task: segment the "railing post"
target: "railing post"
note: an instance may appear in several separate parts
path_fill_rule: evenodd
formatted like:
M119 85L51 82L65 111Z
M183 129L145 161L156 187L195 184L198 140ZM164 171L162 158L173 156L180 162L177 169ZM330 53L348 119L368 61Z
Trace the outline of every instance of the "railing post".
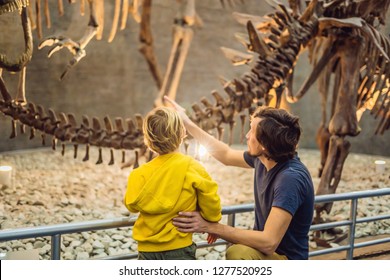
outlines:
M51 259L54 260L60 260L61 244L61 235L59 234L55 234L57 235L52 235L51 240Z
M229 214L228 217L227 224L233 227L235 227L235 216L236 216L234 212L233 214Z
M356 224L357 212L357 199L355 198L353 199L351 199L350 212L350 219L351 223L349 227L348 239L349 241L349 250L348 248L346 259L348 260L352 260L353 258L354 247L355 235Z

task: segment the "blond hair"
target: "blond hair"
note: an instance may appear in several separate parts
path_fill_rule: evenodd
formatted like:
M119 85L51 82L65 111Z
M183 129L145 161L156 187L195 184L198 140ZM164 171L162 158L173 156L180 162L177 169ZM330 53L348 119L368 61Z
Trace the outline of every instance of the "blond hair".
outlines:
M155 109L148 113L144 120L143 125L144 140L149 149L161 155L169 153L175 151L179 147L182 142L183 138L185 137L186 131L182 120L178 114L174 109L166 107L160 107Z

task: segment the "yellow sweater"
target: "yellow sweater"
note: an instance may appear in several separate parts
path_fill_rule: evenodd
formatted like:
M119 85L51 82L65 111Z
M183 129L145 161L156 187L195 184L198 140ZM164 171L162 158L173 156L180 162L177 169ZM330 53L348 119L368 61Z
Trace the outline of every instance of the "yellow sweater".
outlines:
M172 223L172 218L176 217L180 211L199 211L203 218L209 221L216 222L221 219L221 210L220 199L217 193L217 185L208 174L202 165L191 157L178 153L172 153L160 156L132 171L128 178L127 190L125 195L124 202L129 211L136 213L140 212L133 229L133 238L138 241L138 250L145 252L158 252L182 248L192 244L192 234L179 232Z

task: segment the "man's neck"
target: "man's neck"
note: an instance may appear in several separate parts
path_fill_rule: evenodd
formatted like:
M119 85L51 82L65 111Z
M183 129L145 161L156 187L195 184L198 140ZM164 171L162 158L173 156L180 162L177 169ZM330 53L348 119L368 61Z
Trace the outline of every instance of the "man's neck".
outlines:
M268 159L263 155L259 157L260 160L266 168L267 170L268 171L272 169L277 163L276 161Z

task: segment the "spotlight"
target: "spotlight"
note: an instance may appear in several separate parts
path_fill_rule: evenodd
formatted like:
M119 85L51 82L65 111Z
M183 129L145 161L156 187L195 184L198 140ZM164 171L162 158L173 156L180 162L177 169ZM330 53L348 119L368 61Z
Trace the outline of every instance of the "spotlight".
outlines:
M12 166L0 166L0 185L5 185L10 187L11 186L12 172Z
M198 154L199 160L207 160L208 158L208 152L206 148L202 145L199 145L198 150Z
M386 162L383 160L375 160L376 172L379 173L384 173L385 171L385 166Z

